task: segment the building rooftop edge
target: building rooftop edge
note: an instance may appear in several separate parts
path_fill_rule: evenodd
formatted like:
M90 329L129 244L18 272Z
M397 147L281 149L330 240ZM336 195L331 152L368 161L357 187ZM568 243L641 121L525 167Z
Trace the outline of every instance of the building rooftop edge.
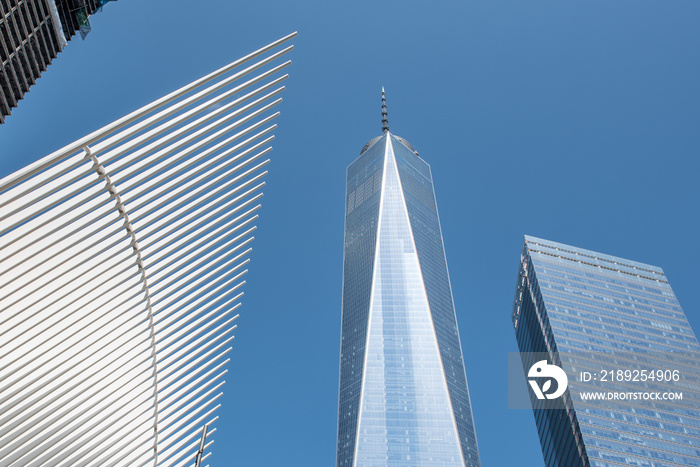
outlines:
M397 135L393 134L387 130L385 133L372 139L364 145L360 153L360 155L364 154L367 150L373 146L385 136L388 135L392 137L397 141L405 146L412 152L419 157L418 153L413 147L410 142L409 142L404 138Z
M540 244L571 253L579 255L587 256L610 263L642 270L661 275L665 277L663 269L657 266L630 260L625 258L619 257L577 247L548 240L528 235L524 235L524 242L529 243Z

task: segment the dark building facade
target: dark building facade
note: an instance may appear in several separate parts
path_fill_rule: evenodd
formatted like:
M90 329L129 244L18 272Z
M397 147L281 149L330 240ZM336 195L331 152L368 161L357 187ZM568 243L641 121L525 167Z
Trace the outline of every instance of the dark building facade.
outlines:
M79 31L84 35L89 31L88 16L97 10L106 1L92 0L0 0L0 57L2 64L0 71L0 124L18 103L68 41Z
M389 132L384 109L384 134L370 141L347 170L347 179L337 451L337 467L361 467L480 466L480 461L461 347L430 168L406 140Z
M700 347L683 311L662 269L657 267L537 238L526 235L522 252L512 319L525 373L543 358L562 368L568 376L568 388L561 398L546 400L530 396L546 467L603 467L626 466L653 467L700 466Z

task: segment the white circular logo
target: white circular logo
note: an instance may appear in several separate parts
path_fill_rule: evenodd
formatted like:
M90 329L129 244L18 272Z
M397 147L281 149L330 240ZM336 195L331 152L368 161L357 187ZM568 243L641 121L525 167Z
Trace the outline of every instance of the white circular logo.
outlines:
M563 395L568 385L568 379L566 373L559 367L552 364L548 364L547 360L541 360L532 365L528 372L528 381L533 391L538 399L554 399ZM552 388L552 379L556 381L556 389L552 393L548 393ZM542 381L543 379L544 383L541 387L538 381Z

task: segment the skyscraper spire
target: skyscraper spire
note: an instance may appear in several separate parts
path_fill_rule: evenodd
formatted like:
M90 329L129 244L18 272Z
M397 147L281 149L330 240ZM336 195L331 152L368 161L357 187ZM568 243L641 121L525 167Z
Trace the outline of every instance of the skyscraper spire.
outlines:
M382 87L382 129L383 133L387 133L389 131L388 122L387 111L385 93L384 87Z

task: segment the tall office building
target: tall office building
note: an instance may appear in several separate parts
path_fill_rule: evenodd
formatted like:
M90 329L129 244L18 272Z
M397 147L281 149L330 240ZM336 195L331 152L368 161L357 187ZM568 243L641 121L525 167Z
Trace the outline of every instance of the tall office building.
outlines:
M154 466L188 467L209 456L228 358L245 282L276 124L289 59L291 34L251 53L151 103L0 180L0 466Z
M384 94L382 89L383 134L366 144L359 157L347 168L347 179L339 398L338 415L337 465L341 467L400 466L479 466L480 462L462 354L430 168L406 140L389 132Z
M531 398L546 466L557 467L630 465L655 467L700 466L700 363L700 346L662 270L657 267L532 237L526 236L522 252L512 319L525 371L541 358L561 367L568 375L568 388L553 408L545 406L553 401ZM598 394L606 399L588 399L582 395ZM663 398L681 392L682 398Z
M90 30L88 17L109 0L0 0L0 59L2 63L0 70L0 123L4 122L5 116L9 115L12 108L17 106L19 101L71 38L79 31L84 35Z

